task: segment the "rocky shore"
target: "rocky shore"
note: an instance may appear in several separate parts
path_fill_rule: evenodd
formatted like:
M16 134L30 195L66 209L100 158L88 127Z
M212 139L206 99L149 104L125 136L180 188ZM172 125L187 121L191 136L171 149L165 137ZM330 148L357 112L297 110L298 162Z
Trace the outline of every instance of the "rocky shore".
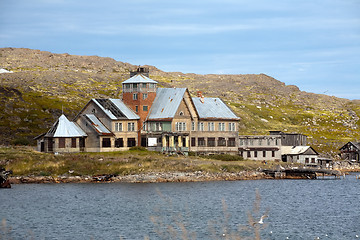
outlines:
M109 175L93 176L71 176L67 175L61 176L13 176L9 178L11 184L40 183L83 183L106 182L115 182L138 183L174 182L186 182L209 181L224 181L247 180L266 179L271 177L267 176L265 173L257 171L243 171L235 173L230 173L226 172L222 173L211 173L199 171L195 172L183 172L161 173L149 173L120 176Z

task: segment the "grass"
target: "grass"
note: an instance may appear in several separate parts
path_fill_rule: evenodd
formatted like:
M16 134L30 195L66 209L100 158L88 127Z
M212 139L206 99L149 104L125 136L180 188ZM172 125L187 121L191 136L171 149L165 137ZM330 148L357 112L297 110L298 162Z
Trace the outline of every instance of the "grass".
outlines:
M187 157L181 156L169 156L156 152L148 151L140 148L136 148L126 151L99 153L82 153L62 154L56 155L48 153L42 153L35 151L30 147L0 147L0 166L13 170L13 176L58 176L65 175L88 176L111 174L124 176L129 174L152 173L157 172L161 173L176 172L194 172L199 171L211 173L234 173L246 170L255 170L260 167L264 167L264 163L260 161L244 160L238 157L226 155L213 155L212 159L208 157L191 156ZM266 167L274 167L280 163L268 161ZM213 159L220 156L222 159ZM230 162L228 158L231 158Z

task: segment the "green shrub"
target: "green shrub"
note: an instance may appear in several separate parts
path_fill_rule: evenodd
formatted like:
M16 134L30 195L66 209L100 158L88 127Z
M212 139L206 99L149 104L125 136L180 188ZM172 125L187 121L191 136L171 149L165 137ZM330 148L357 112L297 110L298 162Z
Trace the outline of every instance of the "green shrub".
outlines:
M242 161L245 159L241 156L237 155L221 154L215 154L217 155L213 155L203 156L206 158L218 160L225 161Z
M133 151L148 151L145 147L139 146L135 146L133 147L132 147L128 150Z
M12 145L18 146L22 145L20 146L27 146L31 144L29 140L28 139L24 137L22 137L14 139L11 143L12 143Z

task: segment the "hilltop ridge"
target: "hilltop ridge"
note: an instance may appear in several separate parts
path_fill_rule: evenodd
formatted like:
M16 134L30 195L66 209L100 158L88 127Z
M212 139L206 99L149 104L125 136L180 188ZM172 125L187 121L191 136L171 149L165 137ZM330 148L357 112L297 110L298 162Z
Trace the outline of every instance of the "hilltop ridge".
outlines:
M84 104L92 98L121 97L121 82L129 77L129 71L134 70L137 66L106 57L70 55L66 53L60 54L37 50L18 48L0 48L0 67L13 73L0 73L0 107L5 110L0 113L0 129L1 143L5 144L30 140L35 136L47 130L63 111L70 118L74 117ZM359 127L360 101L339 98L322 94L317 94L301 91L297 86L285 84L265 74L248 74L224 75L210 74L202 75L193 73L165 72L153 66L144 66L149 68L151 78L159 82L160 87L187 87L192 95L201 90L206 97L221 97L241 119L240 124L240 134L267 134L269 130L280 130L290 132L298 132L308 135L310 143L321 153L328 156L335 156L338 148L348 141L360 138Z

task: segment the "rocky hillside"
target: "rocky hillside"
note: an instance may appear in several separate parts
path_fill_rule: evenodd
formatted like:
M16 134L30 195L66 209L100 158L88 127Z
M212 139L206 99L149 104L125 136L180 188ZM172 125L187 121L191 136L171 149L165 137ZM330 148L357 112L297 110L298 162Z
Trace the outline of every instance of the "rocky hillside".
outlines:
M129 77L129 71L134 70L136 66L109 58L93 56L78 56L66 54L56 54L37 50L10 48L1 48L0 53L0 67L13 73L0 73L0 135L2 144L17 143L24 143L31 141L33 137L47 130L59 116L62 111L71 119L84 105L89 99L97 97L120 97L121 91L121 82ZM188 87L193 96L199 89L207 97L220 97L230 105L234 112L241 116L240 134L266 134L270 130L280 130L290 132L299 132L309 136L309 140L316 150L325 155L336 155L338 148L348 141L355 140L360 138L359 126L360 102L323 95L300 91L296 86L285 84L265 74L219 75L210 75L186 74L178 72L164 72L152 66L148 66L150 71L151 78L158 81L160 86L169 87Z

